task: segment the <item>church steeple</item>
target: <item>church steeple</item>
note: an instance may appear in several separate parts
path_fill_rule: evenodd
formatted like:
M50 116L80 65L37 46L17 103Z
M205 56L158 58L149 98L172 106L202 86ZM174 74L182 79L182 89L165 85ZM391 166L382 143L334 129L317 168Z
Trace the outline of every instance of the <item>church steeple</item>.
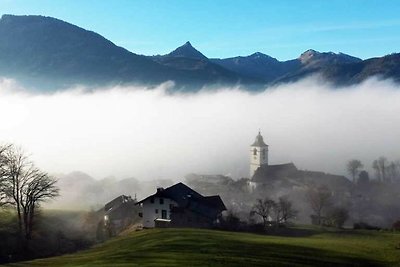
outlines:
M256 137L255 142L250 146L261 147L267 146L269 145L265 144L263 138L261 134L261 132L259 129L258 135Z
M255 172L261 165L268 165L268 146L264 141L262 134L261 136L261 131L259 131L254 142L251 146L250 153L250 177L251 179Z

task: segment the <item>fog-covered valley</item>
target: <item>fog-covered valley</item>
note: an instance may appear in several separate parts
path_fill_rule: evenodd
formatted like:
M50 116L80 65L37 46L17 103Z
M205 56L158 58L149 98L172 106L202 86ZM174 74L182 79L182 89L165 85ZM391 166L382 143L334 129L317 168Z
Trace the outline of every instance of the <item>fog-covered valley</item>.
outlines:
M235 178L248 177L249 146L260 128L270 149L270 163L294 162L299 168L346 175L345 164L349 158L357 158L364 162L367 168L374 159L382 155L394 160L399 158L398 139L400 132L399 102L400 92L399 87L389 81L369 80L361 85L338 90L316 79L310 78L297 83L283 85L267 89L260 93L249 93L236 88L222 88L216 91L203 90L195 94L169 94L166 90L174 84L163 84L153 91L143 87L118 87L89 92L82 88L51 94L29 94L14 81L3 79L1 83L0 111L3 115L0 127L0 139L4 142L11 142L21 146L32 155L36 163L50 173L56 174L82 171L98 179L110 176L120 179L134 177L140 180L168 179L178 180L188 173L221 174L229 175Z
M400 158L398 141L400 120L400 91L397 85L387 80L372 79L356 86L338 89L315 76L299 82L272 87L258 93L250 93L239 88L204 89L197 93L168 93L173 83L162 84L154 90L144 87L117 87L92 90L80 87L53 94L30 94L14 80L1 79L0 113L4 114L0 128L0 139L5 142L17 144L30 154L38 166L58 178L61 189L61 197L48 206L53 208L86 209L96 209L120 194L143 197L153 192L157 186L168 186L177 181L185 181L184 176L191 173L225 175L236 180L243 177L249 177L249 147L260 129L269 147L270 164L293 162L300 169L348 176L346 169L347 160L355 158L361 160L373 179L372 162L381 155L394 161Z

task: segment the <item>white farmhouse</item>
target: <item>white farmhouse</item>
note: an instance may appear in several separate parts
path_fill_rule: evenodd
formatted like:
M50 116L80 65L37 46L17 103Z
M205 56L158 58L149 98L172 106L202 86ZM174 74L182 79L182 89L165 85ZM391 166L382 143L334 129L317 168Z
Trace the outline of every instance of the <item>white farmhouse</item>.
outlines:
M219 196L203 196L182 183L178 183L168 188L158 188L156 193L136 203L142 207L142 222L144 228L152 228L158 226L189 227L211 227L218 219L221 215L222 211L227 209Z

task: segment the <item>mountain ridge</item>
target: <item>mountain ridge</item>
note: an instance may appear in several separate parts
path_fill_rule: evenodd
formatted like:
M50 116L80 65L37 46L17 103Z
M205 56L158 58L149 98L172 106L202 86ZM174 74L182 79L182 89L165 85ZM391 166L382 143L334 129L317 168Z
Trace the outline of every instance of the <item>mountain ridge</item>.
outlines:
M54 91L54 88L68 88L74 85L99 86L119 84L142 84L148 86L154 86L167 81L174 81L177 89L181 88L185 91L196 91L204 87L233 86L239 85L249 90L261 90L269 85L295 81L314 74L319 74L328 81L339 86L359 83L373 76L400 81L400 61L399 54L392 54L382 57L372 58L364 60L344 53L322 52L310 49L302 53L298 58L282 61L258 51L249 55L226 58L208 58L193 46L189 41L165 55L151 56L139 55L119 46L97 33L55 18L43 16L18 16L6 14L0 18L0 76L16 79L38 90Z

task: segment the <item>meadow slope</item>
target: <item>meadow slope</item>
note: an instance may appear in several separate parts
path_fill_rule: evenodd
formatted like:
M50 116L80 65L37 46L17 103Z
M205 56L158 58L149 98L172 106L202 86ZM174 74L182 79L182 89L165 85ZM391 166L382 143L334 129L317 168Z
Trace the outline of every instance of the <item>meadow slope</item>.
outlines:
M400 266L400 234L396 233L357 231L320 231L314 230L304 231L305 234L299 237L277 236L194 229L154 229L135 232L116 238L85 251L68 255L13 264L9 266L142 266Z

